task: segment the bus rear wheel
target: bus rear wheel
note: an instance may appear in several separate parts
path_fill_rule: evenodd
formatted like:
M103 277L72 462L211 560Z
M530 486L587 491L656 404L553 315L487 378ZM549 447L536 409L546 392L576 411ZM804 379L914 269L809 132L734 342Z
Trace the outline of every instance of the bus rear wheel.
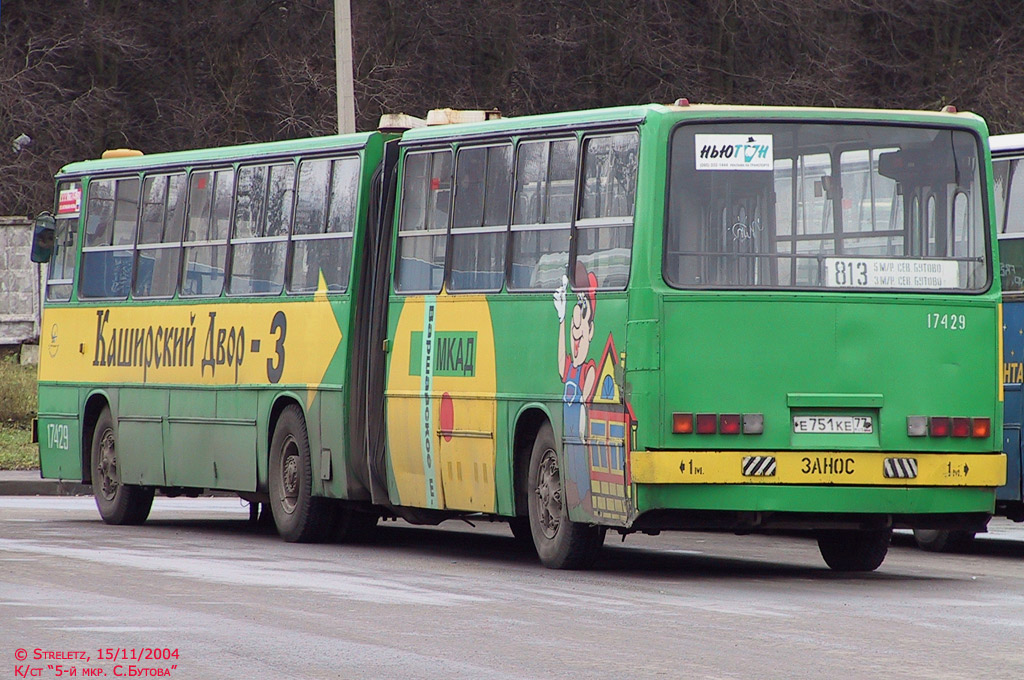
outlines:
M545 567L557 569L583 569L591 566L599 554L605 535L605 528L570 521L563 497L558 459L553 432L550 424L544 424L538 433L532 450L528 475L528 506L530 527L536 551Z
M271 509L279 535L287 542L318 542L325 539L334 527L336 509L329 499L312 496L312 471L307 428L301 411L296 405L289 405L280 413L271 442L269 466L269 486Z
M915 529L914 534L915 541L919 548L927 551L940 552L951 550L962 550L971 544L975 537L975 532L956 530L958 531Z
M101 517L106 523L113 525L136 525L144 523L151 509L154 493L152 488L122 483L117 447L117 433L109 407L104 407L96 423L91 442L91 470L93 494Z
M818 543L820 552L826 563L832 570L843 572L870 572L878 568L886 557L892 534L891 528L879 530L837 530L823 531L818 534Z

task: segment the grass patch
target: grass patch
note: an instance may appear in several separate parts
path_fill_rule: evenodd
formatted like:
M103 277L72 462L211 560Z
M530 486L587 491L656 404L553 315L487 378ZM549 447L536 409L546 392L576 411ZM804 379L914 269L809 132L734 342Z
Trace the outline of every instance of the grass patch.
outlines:
M0 470L36 469L39 465L37 445L31 442L31 421L37 411L37 371L35 366L21 366L14 356L0 359Z
M38 445L31 442L31 430L19 427L14 427L5 424L0 426L0 470L24 470L39 469Z
M0 361L0 424L20 425L25 428L29 427L37 409L37 368L33 366L23 366L13 357L6 357Z

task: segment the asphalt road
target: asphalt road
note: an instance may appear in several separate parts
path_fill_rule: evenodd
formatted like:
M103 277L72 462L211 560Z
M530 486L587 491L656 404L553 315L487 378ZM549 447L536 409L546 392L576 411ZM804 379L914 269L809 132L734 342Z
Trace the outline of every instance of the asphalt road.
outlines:
M998 519L993 533L962 554L925 554L900 535L879 572L843 576L827 570L813 541L800 537L681 533L608 540L602 562L590 573L543 570L530 555L517 549L505 525L448 523L439 528L415 528L391 522L381 528L373 545L293 545L247 525L247 509L233 498L157 499L150 521L142 527L110 527L101 523L90 498L0 497L0 677L132 677L168 677L185 679L400 678L1022 678L1024 672L1024 530Z

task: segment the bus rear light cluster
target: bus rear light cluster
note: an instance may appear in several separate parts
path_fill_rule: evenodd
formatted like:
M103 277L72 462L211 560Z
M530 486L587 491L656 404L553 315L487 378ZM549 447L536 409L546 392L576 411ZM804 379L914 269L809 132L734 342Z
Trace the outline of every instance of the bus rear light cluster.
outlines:
M750 434L754 435L763 433L764 421L763 414L743 414L687 413L673 412L672 417L672 433L677 434L714 434L718 433L726 435Z
M696 419L697 425L696 430L698 434L714 434L717 429L717 415L710 413L702 413L696 415Z
M945 417L910 416L907 419L907 432L909 437L919 437L928 436L938 438L946 437L963 438L988 438L991 433L991 420L987 418Z

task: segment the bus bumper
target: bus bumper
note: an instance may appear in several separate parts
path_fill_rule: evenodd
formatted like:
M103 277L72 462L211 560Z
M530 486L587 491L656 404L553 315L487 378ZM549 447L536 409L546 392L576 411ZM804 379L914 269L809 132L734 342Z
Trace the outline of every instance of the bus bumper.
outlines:
M1006 481L1006 457L1003 453L981 454L844 452L824 451L748 452L739 451L647 451L632 453L630 465L640 526L645 514L667 511L695 511L709 519L716 513L755 513L757 518L744 518L740 523L752 521L758 526L782 525L797 527L826 526L826 518L879 516L884 515L893 526L925 528L957 528L966 520L974 527L994 511L995 489Z
M901 453L842 451L643 451L632 453L630 460L632 481L639 484L676 484L830 485L917 487L1000 487L1006 482L1006 454Z

